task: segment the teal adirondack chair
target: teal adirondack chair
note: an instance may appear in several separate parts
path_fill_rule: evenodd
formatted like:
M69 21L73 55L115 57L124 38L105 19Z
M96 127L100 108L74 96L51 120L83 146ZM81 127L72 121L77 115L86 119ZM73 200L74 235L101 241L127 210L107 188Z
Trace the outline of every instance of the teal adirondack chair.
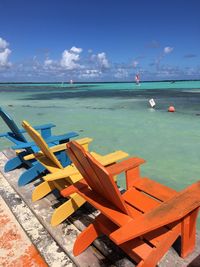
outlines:
M19 129L18 127L12 118L0 107L0 115L10 130L10 132L2 133L1 132L0 137L6 137L7 139L15 144L11 149L18 150L24 149L22 150L24 151L17 153L16 157L9 160L8 161L3 169L7 172L15 169L19 167L23 164L30 168L25 175L30 179L35 177L42 173L45 169L40 163L34 160L28 161L24 161L24 156L34 153L39 151L39 149L35 143L27 141L27 140L23 134L27 132L23 129ZM63 135L52 135L51 130L52 127L55 127L55 125L51 123L47 124L41 125L33 128L41 131L42 136L48 144L49 146L53 146L64 142L68 142L72 138L78 136L77 132L70 132ZM58 155L58 157L65 166L71 163L65 152L61 151ZM25 176L23 180L26 180Z

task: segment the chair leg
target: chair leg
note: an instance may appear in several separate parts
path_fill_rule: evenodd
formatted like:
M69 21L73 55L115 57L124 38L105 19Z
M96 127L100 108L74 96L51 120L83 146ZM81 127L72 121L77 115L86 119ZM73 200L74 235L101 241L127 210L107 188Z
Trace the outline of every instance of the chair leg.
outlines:
M18 183L19 186L23 186L35 179L36 177L44 171L45 171L45 167L41 164L38 161L36 164L29 169L23 172L19 178Z
M197 208L197 209L190 213L183 221L181 225L181 257L184 258L188 255L194 250L196 239L196 225L198 214L199 208Z
M94 223L90 224L83 232L81 232L77 238L74 245L73 252L74 256L77 256L83 252L96 238L98 238L101 233L101 232L95 222L94 220Z
M7 172L11 171L21 166L23 162L21 160L18 156L16 157L15 157L7 161L4 168L4 171Z
M26 156L28 152L29 151L22 151L18 150L20 151L15 150L16 154L17 155L13 158L7 161L6 165L5 163L4 171L7 172L11 171L19 167L23 164L25 163L28 166L26 167L30 167L32 166L32 162L30 161L31 162L27 161L24 161L24 156Z
M137 180L141 178L140 173L140 168L139 167L126 171L126 188L127 190L134 186L134 184Z
M179 223L176 226L175 224L171 230L167 230L163 228L158 229L155 233L151 232L146 235L144 235L144 238L148 238L146 239L153 245L152 250L147 257L146 257L138 263L137 267L153 267L157 266L156 264L160 261L165 254L170 248L179 236L181 227Z
M53 183L54 182L49 182L45 181L43 182L36 187L33 191L32 196L32 201L34 202L38 200L39 200L44 197L55 189L55 187Z
M54 226L58 225L59 224L69 217L72 214L80 207L85 203L85 200L79 195L75 193L76 194L70 195L70 199L68 200L54 211L54 212L51 219L51 225Z

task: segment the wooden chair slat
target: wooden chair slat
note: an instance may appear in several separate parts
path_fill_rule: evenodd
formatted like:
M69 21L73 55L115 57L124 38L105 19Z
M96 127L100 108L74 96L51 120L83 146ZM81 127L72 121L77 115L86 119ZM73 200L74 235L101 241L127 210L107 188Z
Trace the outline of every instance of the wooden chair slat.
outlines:
M121 195L112 177L107 173L106 169L91 156L88 152L84 151L84 150L81 146L74 142L72 142L70 147L71 155L73 152L76 157L76 164L77 164L81 165L81 169L80 171L82 175L86 180L90 186L94 191L108 200L116 207L126 214L130 213L129 212L125 205L125 203L121 196ZM67 146L68 148L68 143Z
M165 201L174 196L177 194L177 191L164 185L157 182L146 177L145 177L138 180L136 181L134 185L134 187L150 195L155 198L159 199L161 201Z
M161 202L156 199L151 197L148 195L147 195L141 191L136 190L138 189L133 188L127 191L123 194L123 199L130 205L132 205L137 209L144 213L145 212L149 211L156 207L160 205Z
M61 170L55 163L48 158L42 155L41 157L40 154L37 153L37 157L36 155L38 161L51 173L56 172Z
M14 121L5 111L0 108L0 115L4 121L10 129L11 131L18 140L22 142L27 142L26 138L23 135L20 131L20 130Z
M97 178L95 173L94 172L91 168L86 159L84 159L84 163L86 164L87 168L87 170L84 169L86 168L83 168L82 164L80 164L79 160L75 154L74 151L71 150L71 148L68 148L67 151L68 154L71 159L77 165L79 170L81 174L87 182L91 188L95 188L95 191L101 194L103 191L102 187ZM93 179L89 179L89 174L88 174L89 172L92 178Z
M28 122L24 121L23 121L22 125L26 130L34 141L40 148L41 150L47 158L49 158L57 167L61 169L63 168L61 164L53 153L52 153L47 144L40 134L32 127L31 126Z
M128 222L132 220L132 218L119 210L113 205L106 200L100 196L98 195L90 189L88 188L84 188L80 191L77 192L87 201L97 209L98 209L117 225L121 226Z

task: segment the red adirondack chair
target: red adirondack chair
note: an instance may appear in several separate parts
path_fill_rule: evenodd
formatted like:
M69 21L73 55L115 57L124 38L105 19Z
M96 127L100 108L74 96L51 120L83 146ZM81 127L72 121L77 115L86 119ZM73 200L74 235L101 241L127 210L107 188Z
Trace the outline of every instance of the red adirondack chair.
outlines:
M79 254L83 251L102 233L108 236L114 243L118 245L136 262L138 267L151 267L155 266L173 244L180 235L181 237L181 249L180 253L181 257L185 257L193 251L195 244L196 223L198 211L200 204L200 182L195 183L178 193L174 190L147 178L140 178L139 169L140 164L144 163L144 160L139 158L132 158L128 159L109 167L104 167L79 145L73 141L67 144L67 151L69 156L84 178L61 192L65 197L75 192L81 195L87 201L101 212L96 218L78 237L75 243L73 252L75 256ZM124 170L126 173L127 191L121 195L113 179L114 175L118 174Z

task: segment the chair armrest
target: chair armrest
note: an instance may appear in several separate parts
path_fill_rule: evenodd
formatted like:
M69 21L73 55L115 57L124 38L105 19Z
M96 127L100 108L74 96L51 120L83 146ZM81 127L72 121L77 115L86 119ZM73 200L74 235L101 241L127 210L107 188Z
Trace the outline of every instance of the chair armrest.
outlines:
M8 136L8 133L2 133L1 132L0 137L4 137Z
M35 159L35 154L29 154L25 156L22 158L26 161L32 160Z
M65 168L54 173L48 174L45 176L43 176L43 179L46 181L54 181L60 179L66 178L70 176L74 175L78 173L78 170L73 166L70 165L66 167Z
M106 168L109 173L114 176L115 175L119 174L124 171L129 171L127 170L133 169L139 166L144 163L145 163L145 160L141 158L133 157L115 164L111 165L112 166L106 167Z
M105 166L116 163L118 161L129 156L129 154L123 151L119 150L120 151L117 151L104 155L97 154L96 152L90 152L93 157L97 160L103 165Z
M34 126L32 127L36 130L52 129L50 128L56 127L56 125L51 123L42 125ZM24 129L19 129L21 133L26 133L26 130Z
M33 142L29 142L25 143L20 143L22 144L19 143L14 146L10 147L14 150L19 149L24 149L29 148L33 146L35 146L37 145Z
M50 137L44 140L49 144L50 143L52 143L58 141L70 139L70 138L75 137L78 135L76 132L70 132L68 133L63 135L53 136ZM25 148L23 149L30 147L35 146L37 145L33 142L26 142L28 143L18 144L17 145L12 147L12 149L16 150L17 149L21 149Z
M88 151L89 148L89 144L94 140L92 138L86 137L84 138L74 140L81 145L81 147L82 145L84 149Z
M119 245L132 239L145 234L161 227L169 224L173 222L178 222L193 211L200 207L200 181L193 184L170 199L162 203L157 207L150 211L131 221L117 230L113 232L110 236L111 239Z
M47 124L46 124L32 127L36 130L40 130L49 129L53 127L57 127L55 126L57 125L51 123ZM9 134L7 133L1 133L0 136L1 137L7 136ZM22 133L26 133L26 130L24 129L20 129L18 130Z
M76 142L77 142L85 148L87 146L88 148L89 143L92 142L93 139L91 138L85 137L87 138L77 139L76 138ZM61 143L63 144L56 145L52 147L50 147L51 152L55 153L56 152L62 151L67 149L66 147L66 143Z
M50 149L52 153L54 153L66 150L66 143L64 143L62 144L56 145L52 147L48 148ZM87 137L86 138L78 139L75 141L77 142L81 145L84 146L88 146L89 143L92 142L92 139ZM30 160L35 158L35 155L34 154L30 154L25 156L24 155L24 160ZM41 151L38 152L42 153Z
M74 132L70 132L63 135L61 135L51 136L45 139L46 142L49 143L54 142L67 140L74 137L78 136L78 133Z

